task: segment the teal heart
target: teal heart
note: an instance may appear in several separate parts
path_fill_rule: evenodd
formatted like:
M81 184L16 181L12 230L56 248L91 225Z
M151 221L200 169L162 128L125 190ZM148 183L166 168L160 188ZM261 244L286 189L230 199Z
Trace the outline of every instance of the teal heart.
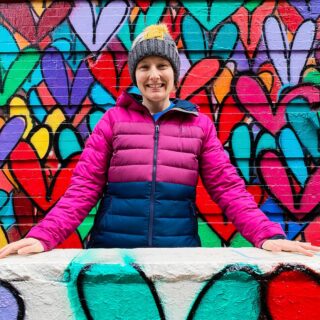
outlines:
M253 133L249 128L247 124L242 124L234 128L230 138L230 145L237 167L241 172L242 175L247 182L251 181L250 180L251 172L250 158L251 160L251 148L253 141Z
M36 118L39 123L42 123L47 115L47 112L45 108L44 108L36 90L37 89L32 89L29 91L28 100L28 104L31 108L33 116Z
M199 1L181 0L184 6L191 14L207 31L211 31L219 24L226 19L236 11L240 8L244 1L238 0L229 1L223 0Z
M303 187L308 176L307 168L305 163L303 150L294 132L289 128L285 128L281 130L279 137L279 145L285 157L288 166Z
M2 25L0 25L0 38L1 58L1 62L2 66L6 71L10 67L11 63L15 60L17 55L19 52L19 47L18 47L14 38L7 28Z
M114 99L110 93L104 89L104 87L98 83L95 83L92 87L89 94L90 98L94 104L104 108L106 109L112 105L112 107L115 103L115 101Z
M119 251L119 257L122 261L118 263L113 262L109 264L107 259L96 250L93 251L89 250L72 261L66 270L64 276L64 281L67 285L70 304L74 312L75 319L80 320L91 319L95 320L106 319L130 319L134 320L147 319L161 319L164 317L162 308L155 303L155 290L152 292L150 287L151 283L147 278L141 268L135 264L132 257ZM101 262L92 264L92 261Z
M233 52L238 40L238 34L239 34L237 26L233 23L225 23L218 28L213 38L214 39L208 39L211 37L210 33L206 32L196 20L191 16L187 15L182 21L182 28L181 30L183 43L186 50L186 55L193 64L206 57L214 56L222 59L223 60L228 60Z
M13 193L12 192L9 194L5 191L0 189L0 221L3 226L4 229L6 230L16 222L14 218L13 201L12 197Z
M319 141L319 137L318 135L320 127L319 116L316 112L311 111L308 103L302 98L298 98L293 100L287 105L286 112L286 116L288 121L294 130L299 139L302 144L307 150L316 161L320 158Z
M265 1L263 0L246 0L244 5L243 6L251 13Z
M20 87L26 80L35 67L38 62L40 58L40 53L34 48L26 48L21 52L11 64L7 72L3 74L3 68L1 68L0 79L0 106L6 105L9 99Z
M163 14L166 9L166 1L154 1L149 7L145 14L141 9L133 25L130 22L128 18L118 33L118 37L128 51L131 49L132 42L143 30L146 27L153 24L157 24L160 20Z
M217 275L207 284L199 295L200 299L198 298L194 304L193 309L189 315L188 319L198 320L207 319L223 320L230 319L244 319L249 320L258 319L260 312L260 285L258 279L257 281L251 273L254 271L248 267L241 267L233 266Z
M102 117L104 114L104 112L99 110L97 110L89 114L89 122L88 120L90 132L92 132L94 128L99 121Z
M260 152L266 149L270 149L274 150L278 147L276 147L276 142L274 136L269 133L265 132L266 133L259 134L256 138L255 145L256 143L255 152L255 156L257 157Z
M65 127L67 128L62 129L63 125L58 128L59 135L58 133L58 150L56 150L56 152L60 157L63 161L64 160L70 157L70 156L81 152L83 148L83 143L81 137L75 132L73 128Z

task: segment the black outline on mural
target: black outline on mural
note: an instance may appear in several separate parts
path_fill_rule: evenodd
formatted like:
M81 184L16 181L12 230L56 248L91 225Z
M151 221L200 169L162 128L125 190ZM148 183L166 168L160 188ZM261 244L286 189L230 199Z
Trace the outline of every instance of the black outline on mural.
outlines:
M18 311L17 320L23 320L25 316L25 307L24 302L20 293L13 285L6 281L0 279L0 285L10 291L10 292L14 297L16 300L18 307Z
M86 302L86 298L83 289L83 280L85 276L85 274L91 267L95 265L96 264L90 264L86 265L81 269L79 273L76 281L77 291L80 303L85 314L88 320L94 320L91 314ZM166 320L165 316L161 301L159 297L154 284L146 275L139 265L135 263L130 263L131 266L137 271L148 287L156 305L161 320Z

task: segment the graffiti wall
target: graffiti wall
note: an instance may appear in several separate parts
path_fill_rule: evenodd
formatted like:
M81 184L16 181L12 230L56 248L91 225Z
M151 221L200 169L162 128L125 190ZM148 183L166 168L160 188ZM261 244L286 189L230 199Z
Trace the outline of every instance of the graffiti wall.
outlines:
M127 55L133 40L145 26L160 22L166 23L178 46L182 63L180 83L175 96L197 103L214 123L225 150L260 207L272 220L280 223L289 238L320 244L319 188L320 178L320 123L318 111L320 96L320 35L318 31L320 4L317 0L296 0L154 1L100 0L48 1L33 0L0 2L0 246L25 236L32 226L45 216L64 193L87 138L105 111L113 107L118 96L124 90L137 92L128 75ZM228 246L251 246L236 231L235 227L228 221L216 204L211 201L200 181L198 188L197 204L199 215L199 231L203 246L215 247ZM96 211L95 207L80 227L63 243L62 247L83 248Z
M14 256L0 261L0 278L7 280L0 282L0 320L28 319L32 320L41 319L74 319L78 320L93 319L171 320L236 319L256 320L261 319L286 320L320 319L319 296L320 255L310 258L288 253L273 254L254 248L197 249L177 249L89 250L57 250L29 257ZM55 261L54 265L47 261Z

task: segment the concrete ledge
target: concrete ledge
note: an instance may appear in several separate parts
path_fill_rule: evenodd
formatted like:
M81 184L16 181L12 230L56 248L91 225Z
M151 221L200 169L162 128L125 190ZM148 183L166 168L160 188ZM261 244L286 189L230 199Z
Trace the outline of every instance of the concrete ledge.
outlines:
M123 250L114 249L76 250L59 250L26 257L12 256L0 261L0 320L23 319L176 319L256 319L260 318L273 319L320 319L320 255L309 257L287 253L275 254L252 248L219 248L215 249L203 248L181 249L145 249Z

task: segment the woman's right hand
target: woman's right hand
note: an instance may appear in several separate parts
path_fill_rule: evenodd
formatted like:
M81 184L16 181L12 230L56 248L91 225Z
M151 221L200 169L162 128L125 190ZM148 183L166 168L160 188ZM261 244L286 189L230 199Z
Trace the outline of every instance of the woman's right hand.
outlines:
M40 241L34 238L25 238L18 241L8 244L0 250L0 259L5 257L11 254L16 253L20 255L25 255L35 253L39 253L44 251L44 247Z

